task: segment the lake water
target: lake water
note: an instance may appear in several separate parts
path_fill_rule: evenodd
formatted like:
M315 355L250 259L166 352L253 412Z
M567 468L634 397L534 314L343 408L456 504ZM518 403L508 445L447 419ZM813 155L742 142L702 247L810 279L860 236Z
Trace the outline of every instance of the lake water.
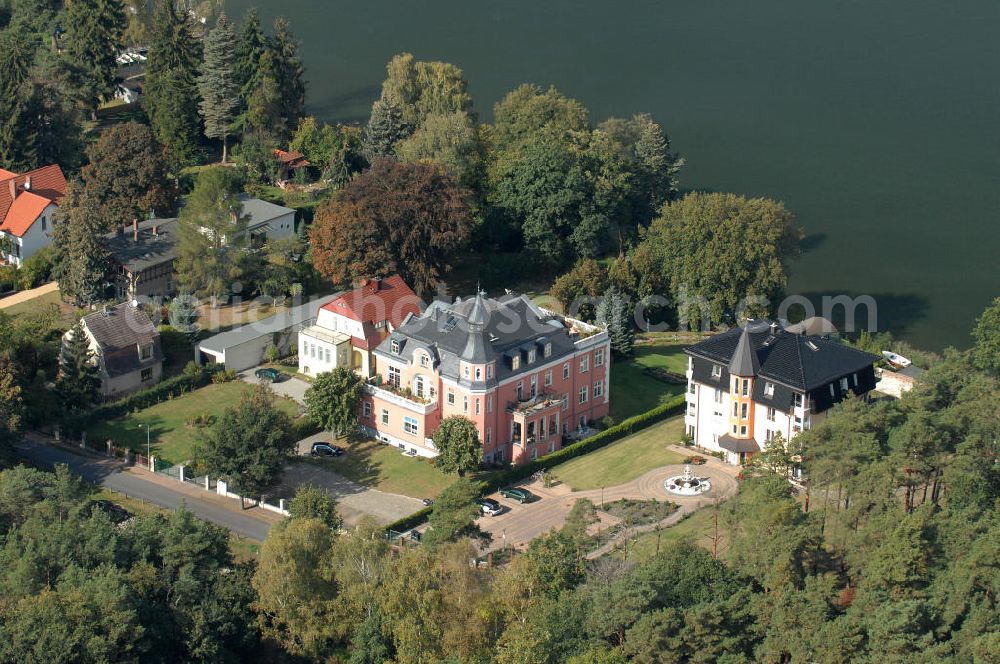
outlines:
M464 69L482 117L489 120L493 104L521 81L552 85L587 104L595 121L647 110L666 126L676 149L687 159L682 186L768 196L785 201L807 232L806 252L793 268L792 293L872 295L879 301L878 324L923 347L966 346L973 319L1000 291L1000 5L994 0L644 0L616 3L592 0L507 0L500 2L437 0L343 2L339 0L227 1L227 11L236 20L248 6L256 5L265 21L283 13L301 41L308 72L308 111L326 120L355 121L365 118L384 75L384 64L395 52L410 51L419 59L451 61Z

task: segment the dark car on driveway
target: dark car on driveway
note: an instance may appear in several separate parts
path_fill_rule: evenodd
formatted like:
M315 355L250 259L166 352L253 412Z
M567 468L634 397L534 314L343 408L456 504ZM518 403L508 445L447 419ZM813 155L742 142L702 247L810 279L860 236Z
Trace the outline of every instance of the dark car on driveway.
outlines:
M525 489L517 487L507 487L500 490L500 495L506 498L512 499L520 503L527 503L534 497L533 494Z
M312 456L339 457L344 453L344 449L338 446L327 443L313 443L311 447L310 454Z
M265 367L256 370L254 374L257 379L263 382L280 382L282 375L277 369Z

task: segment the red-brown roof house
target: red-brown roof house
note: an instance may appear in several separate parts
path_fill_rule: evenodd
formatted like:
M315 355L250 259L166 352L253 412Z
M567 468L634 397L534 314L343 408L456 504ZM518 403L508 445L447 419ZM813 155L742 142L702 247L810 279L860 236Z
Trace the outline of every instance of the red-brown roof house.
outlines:
M370 375L372 364L370 353L391 331L397 328L411 315L419 315L425 308L425 304L398 274L386 278L365 280L356 288L341 294L319 310L315 325L303 330L300 336L299 364L301 372L313 375L331 370L338 366L349 366L366 377Z
M7 262L18 265L51 242L51 233L55 223L55 212L61 199L65 196L67 187L65 178L59 166L53 164L36 169L20 175L0 168L0 236L6 240L0 250L0 257Z

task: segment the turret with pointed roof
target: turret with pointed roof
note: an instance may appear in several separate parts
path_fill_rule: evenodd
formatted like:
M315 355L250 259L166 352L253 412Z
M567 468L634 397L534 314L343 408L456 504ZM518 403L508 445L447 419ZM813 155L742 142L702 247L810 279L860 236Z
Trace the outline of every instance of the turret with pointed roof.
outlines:
M731 359L728 368L731 375L742 377L755 377L759 369L759 362L750 337L750 325L748 324L743 327L741 335Z

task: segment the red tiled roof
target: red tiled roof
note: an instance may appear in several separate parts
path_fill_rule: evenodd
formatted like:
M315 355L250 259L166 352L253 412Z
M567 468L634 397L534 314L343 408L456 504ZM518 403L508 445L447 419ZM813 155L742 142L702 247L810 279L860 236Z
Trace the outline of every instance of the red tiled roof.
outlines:
M295 151L287 151L276 149L273 152L276 159L283 164L293 167L300 167L309 166L310 164L304 157L303 153Z
M0 230L5 230L19 237L30 227L49 203L58 203L66 193L67 187L65 178L59 166L52 164L18 175L0 168ZM17 196L12 196L11 183L17 190ZM24 188L30 177L30 189Z
M0 230L8 232L18 237L22 237L25 233L51 202L49 199L29 192L20 193L9 208L3 222L0 226Z
M364 324L372 324L387 320L395 327L399 326L409 313L419 315L422 309L422 302L398 274L379 280L372 280L324 305L323 308Z

